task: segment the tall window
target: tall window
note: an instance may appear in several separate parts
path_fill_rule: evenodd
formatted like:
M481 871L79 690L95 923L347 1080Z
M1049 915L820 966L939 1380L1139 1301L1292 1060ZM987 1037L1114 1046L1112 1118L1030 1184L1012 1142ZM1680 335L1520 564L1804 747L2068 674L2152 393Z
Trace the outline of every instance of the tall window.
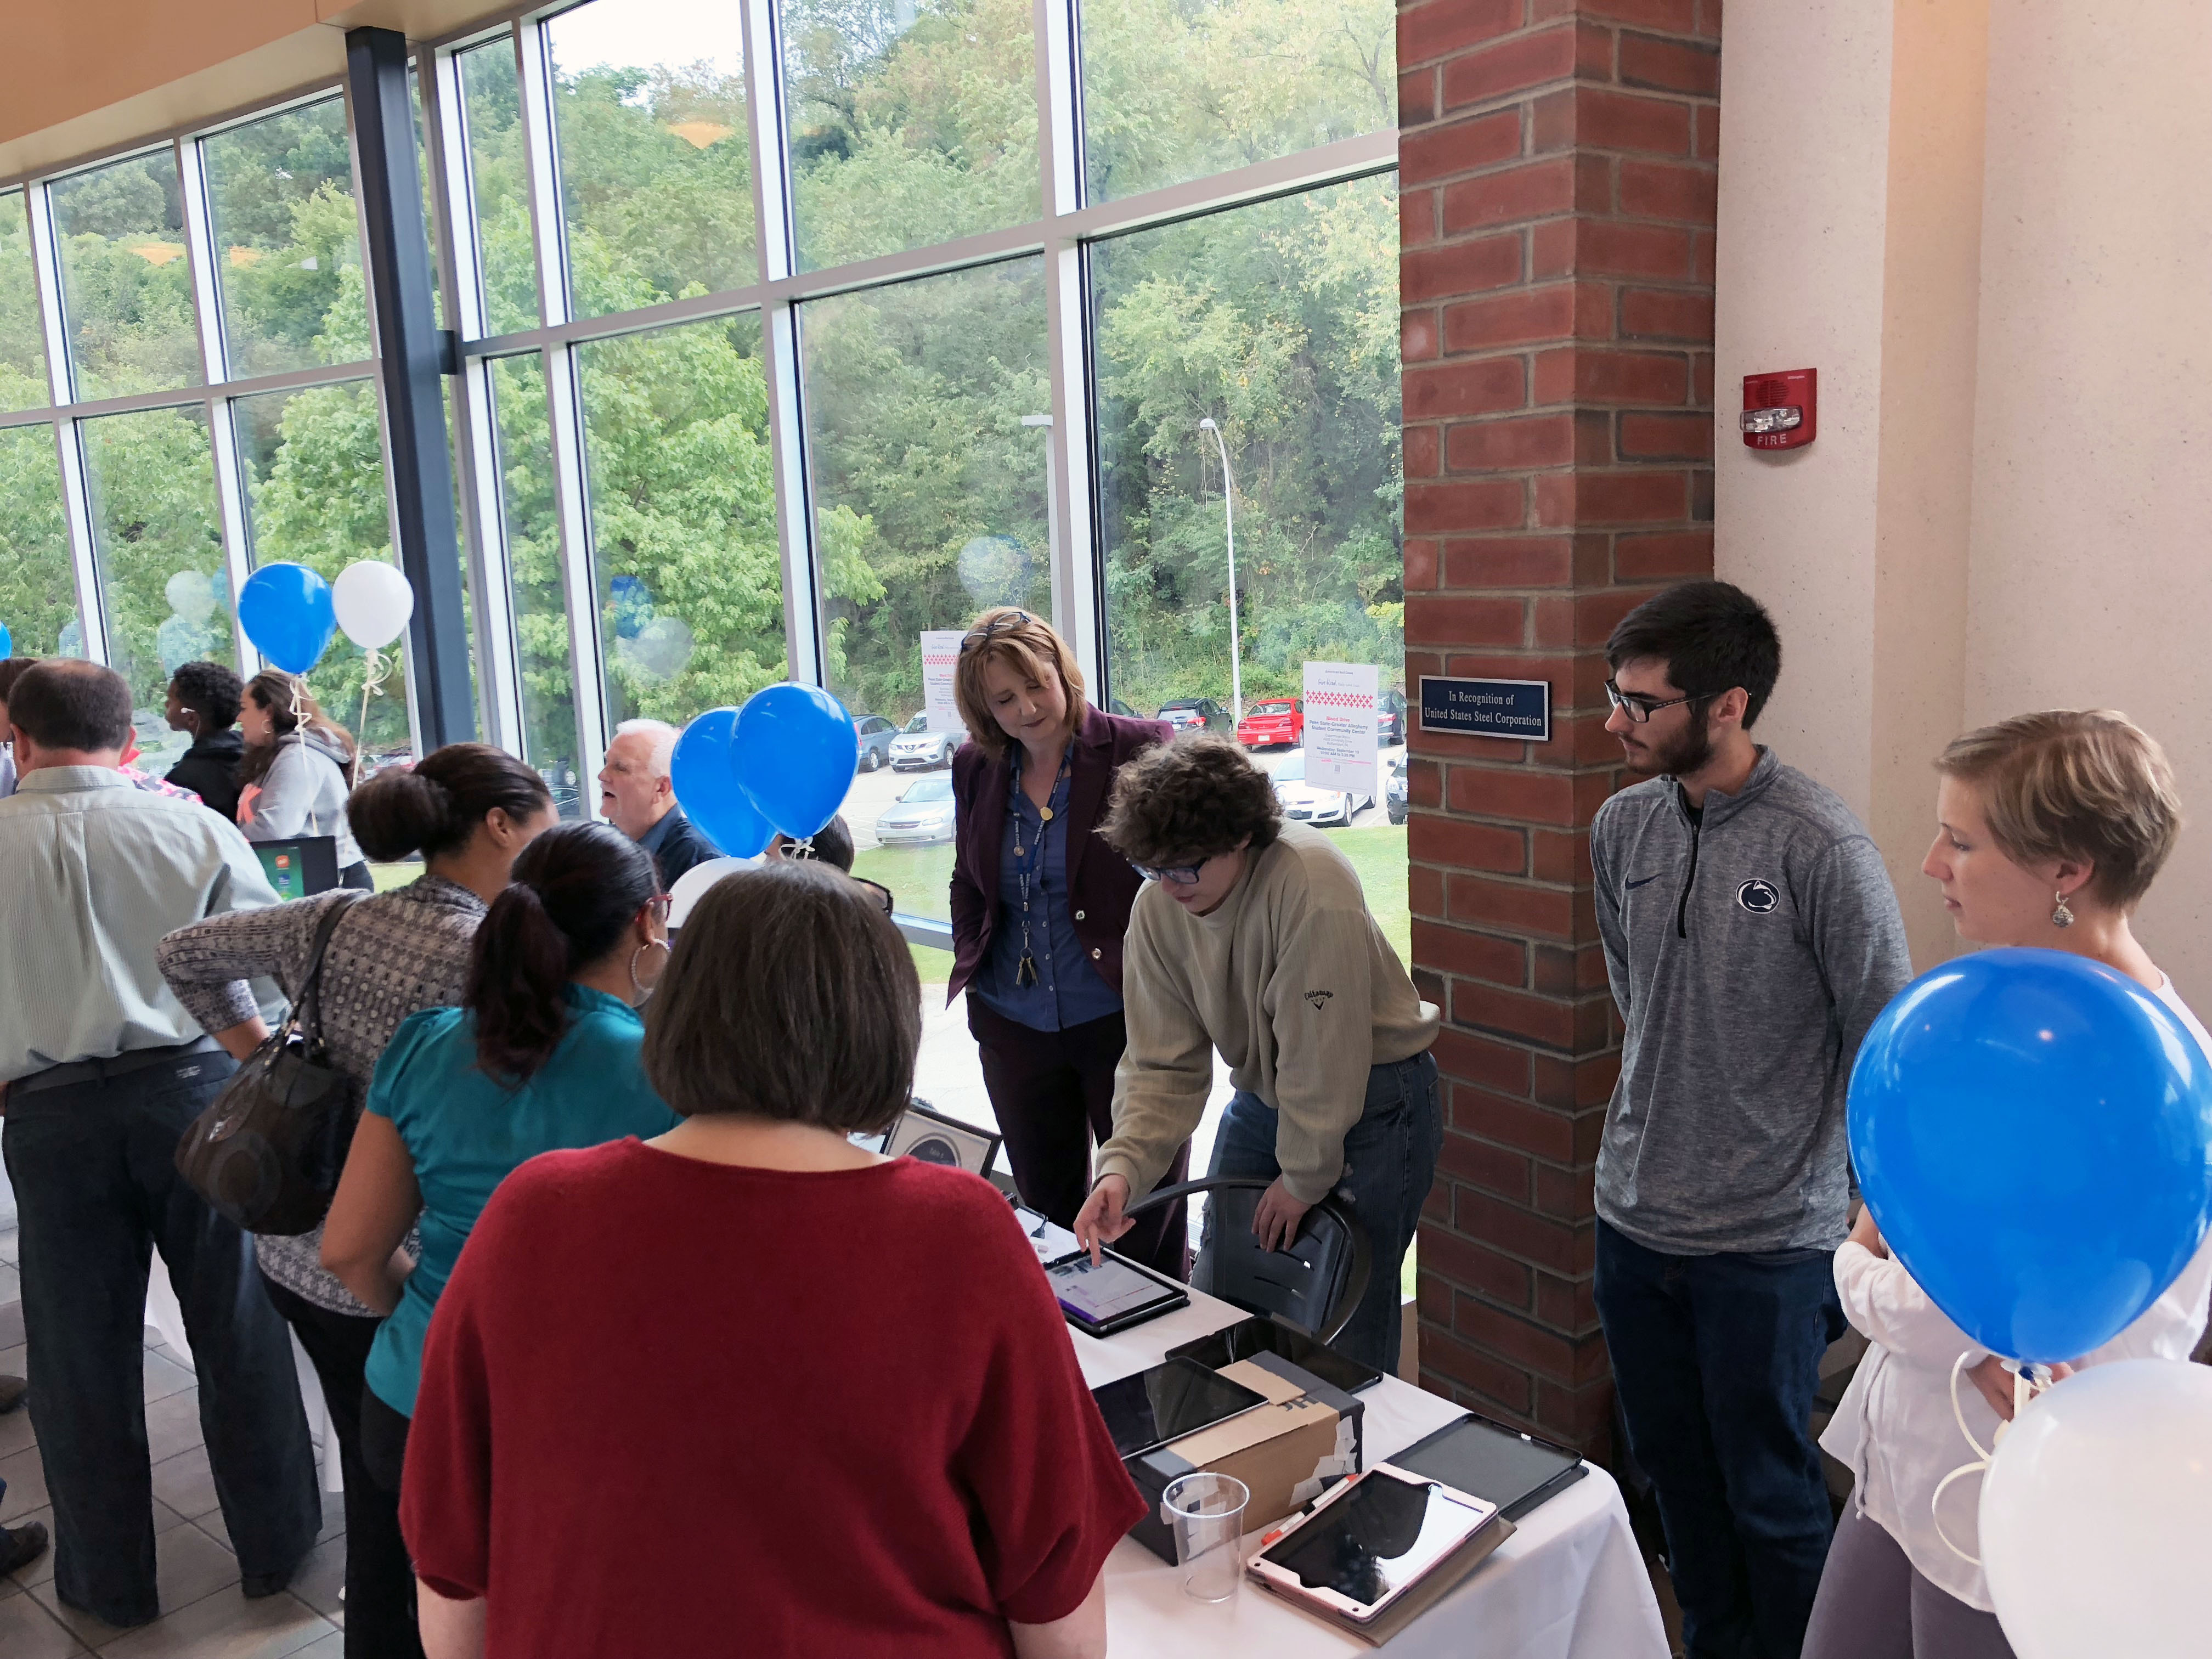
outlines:
M228 591L207 418L203 406L191 405L101 416L80 423L95 556L111 664L130 681L143 741L152 732L150 716L163 705L167 677L185 660L204 659L234 665Z
M84 401L203 383L189 252L185 236L183 192L174 151L167 148L71 175L47 186L61 276L61 298L75 398Z
M239 378L362 359L370 355L357 212L353 192L343 101L334 97L286 113L233 127L208 138L202 146L227 357L232 376Z
M1394 9L1381 0L1070 0L1041 39L1031 0L776 0L773 15L679 0L593 0L426 53L445 139L440 187L474 301L461 346L483 568L501 574L517 741L574 811L596 806L595 772L614 726L641 716L681 723L785 676L823 681L861 722L866 745L843 808L863 872L890 885L917 940L944 943L951 858L947 757L965 735L940 698L946 637L997 603L1053 618L1077 647L1100 705L1149 717L1183 698L1219 705L1296 701L1308 662L1373 665L1383 695L1376 782L1335 815L1377 909L1404 943L1404 845L1382 790L1403 733L1402 569L1397 392ZM957 1009L933 1018L920 1089L939 1104L981 1109ZM1291 792L1303 757L1290 746L1258 755ZM1237 628L1230 628L1229 519L1236 514ZM949 957L918 944L924 981L944 981Z
M609 727L632 718L657 718L679 726L708 708L734 705L787 675L772 468L757 313L592 341L579 349L599 643Z
M393 547L361 234L343 99L334 87L264 113L0 191L0 617L18 653L85 654L111 664L130 680L142 765L165 770L187 742L163 717L168 679L185 661L210 659L250 673L263 665L235 622L238 588L258 564L295 561L331 579L358 559L391 559ZM361 650L337 636L308 676L309 690L376 756L403 757L412 746L404 653L391 653L374 676Z

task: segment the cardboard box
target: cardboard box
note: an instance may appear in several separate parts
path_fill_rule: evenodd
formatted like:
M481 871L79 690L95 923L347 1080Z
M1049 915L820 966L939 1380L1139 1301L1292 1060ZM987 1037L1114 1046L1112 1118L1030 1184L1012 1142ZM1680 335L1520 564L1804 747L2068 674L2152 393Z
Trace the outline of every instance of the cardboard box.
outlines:
M1277 1355L1264 1354L1224 1367L1219 1373L1264 1395L1268 1403L1124 1462L1147 1503L1146 1512L1129 1534L1170 1564L1175 1557L1173 1534L1161 1514L1161 1497L1169 1482L1184 1474L1207 1470L1242 1480L1252 1494L1243 1525L1249 1533L1273 1524L1307 1504L1336 1479L1364 1468L1364 1402L1305 1372Z

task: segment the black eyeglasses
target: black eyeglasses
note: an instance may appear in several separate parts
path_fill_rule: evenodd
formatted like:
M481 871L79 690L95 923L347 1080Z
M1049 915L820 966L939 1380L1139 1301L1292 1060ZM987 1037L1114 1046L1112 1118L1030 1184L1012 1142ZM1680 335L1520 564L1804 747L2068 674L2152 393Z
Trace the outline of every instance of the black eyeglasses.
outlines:
M1152 867L1134 864L1131 866L1142 878L1183 886L1195 885L1200 880L1204 866L1211 860L1210 857L1193 866Z
M962 655L984 643L998 633L1033 623L1035 619L1026 611L1017 611L970 630L963 638L959 649Z
M894 915L894 896L888 888L872 881L855 877L851 878L858 885L869 892L886 916Z
M1647 723L1655 713L1666 708L1709 700L1718 694L1694 694L1663 701L1623 690L1612 680L1605 681L1604 688L1612 708L1625 712L1632 723Z

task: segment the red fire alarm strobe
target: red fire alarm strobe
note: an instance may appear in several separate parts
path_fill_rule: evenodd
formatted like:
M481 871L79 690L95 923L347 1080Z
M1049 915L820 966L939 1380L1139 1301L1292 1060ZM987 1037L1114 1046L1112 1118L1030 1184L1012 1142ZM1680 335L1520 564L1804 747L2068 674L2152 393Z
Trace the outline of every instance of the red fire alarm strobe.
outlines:
M1816 435L1817 370L1805 369L1746 376L1743 382L1743 406L1740 424L1747 447L1768 450L1792 449L1810 444Z

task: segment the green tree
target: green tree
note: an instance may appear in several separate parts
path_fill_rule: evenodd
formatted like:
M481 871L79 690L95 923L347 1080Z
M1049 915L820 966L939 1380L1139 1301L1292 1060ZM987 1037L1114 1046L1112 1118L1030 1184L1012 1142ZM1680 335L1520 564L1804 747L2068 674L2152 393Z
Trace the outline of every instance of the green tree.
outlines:
M362 560L392 561L377 400L369 382L357 381L240 400L235 409L250 502L252 556L256 568L279 561L300 563L334 582L347 567ZM403 659L398 645L381 653L383 672L362 718L368 653L339 632L307 678L310 690L329 714L349 728L371 754L405 750L410 740Z

